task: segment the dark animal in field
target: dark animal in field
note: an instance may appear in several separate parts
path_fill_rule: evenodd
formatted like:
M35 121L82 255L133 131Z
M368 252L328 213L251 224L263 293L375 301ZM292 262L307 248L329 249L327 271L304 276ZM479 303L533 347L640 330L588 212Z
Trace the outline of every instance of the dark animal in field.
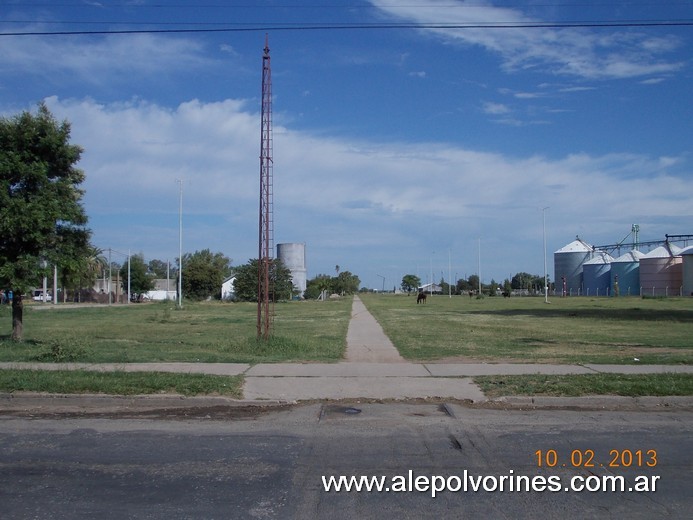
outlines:
M426 293L422 292L419 292L417 296L417 304L421 303L425 304L427 299L427 297Z
M472 298L475 293L475 291L472 290L468 291L468 292L470 299Z
M511 295L509 291L503 291L502 294L504 298L509 298Z

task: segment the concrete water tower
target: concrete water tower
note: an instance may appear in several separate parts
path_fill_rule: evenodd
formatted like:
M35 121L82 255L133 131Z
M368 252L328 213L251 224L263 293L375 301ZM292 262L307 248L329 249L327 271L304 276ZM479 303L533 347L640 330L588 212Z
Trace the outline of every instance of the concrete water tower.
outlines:
M307 282L307 273L305 259L305 243L283 243L277 245L277 257L291 273L293 285L301 294L306 290Z

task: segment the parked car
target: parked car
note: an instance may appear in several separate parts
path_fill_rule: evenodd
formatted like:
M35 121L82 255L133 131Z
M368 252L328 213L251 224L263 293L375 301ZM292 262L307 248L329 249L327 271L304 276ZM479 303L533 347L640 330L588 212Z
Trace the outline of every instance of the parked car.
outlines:
M43 294L43 290L38 289L40 290L34 290L32 294L32 299L35 301L44 301ZM45 301L52 301L52 295L48 292L47 292Z

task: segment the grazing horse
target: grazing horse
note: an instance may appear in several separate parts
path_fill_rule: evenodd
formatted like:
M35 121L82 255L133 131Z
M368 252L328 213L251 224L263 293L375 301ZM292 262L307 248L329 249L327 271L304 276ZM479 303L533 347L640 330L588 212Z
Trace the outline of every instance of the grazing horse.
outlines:
M503 291L502 294L504 298L510 298L511 294L510 291Z
M417 300L416 302L417 304L421 303L425 304L426 302L427 296L425 292L419 292L417 296Z

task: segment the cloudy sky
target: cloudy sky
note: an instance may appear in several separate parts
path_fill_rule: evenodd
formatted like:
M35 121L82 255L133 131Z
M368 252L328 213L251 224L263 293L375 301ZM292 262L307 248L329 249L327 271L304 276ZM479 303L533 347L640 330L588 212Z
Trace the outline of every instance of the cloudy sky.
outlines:
M208 248L226 254L236 266L257 257L262 53L268 34L273 81L275 242L306 242L308 277L334 273L337 265L358 275L366 287L392 289L408 273L435 280L468 277L480 267L483 281L501 281L520 271L543 274L543 215L546 223L549 276L553 278L552 253L579 236L595 246L620 242L638 223L641 240L663 239L665 234L693 233L693 2L679 0L597 1L547 0L333 0L329 2L221 0L69 0L58 2L8 0L0 8L0 113L6 116L33 109L43 99L57 118L72 122L72 141L85 149L80 166L86 174L84 202L96 246L172 261L178 256L179 178L183 183L183 247L186 253Z

